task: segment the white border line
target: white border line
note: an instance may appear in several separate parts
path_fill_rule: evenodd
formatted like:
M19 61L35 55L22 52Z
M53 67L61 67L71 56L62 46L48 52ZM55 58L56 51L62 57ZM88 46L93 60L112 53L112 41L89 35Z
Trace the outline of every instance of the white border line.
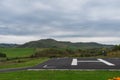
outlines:
M113 64L107 61L102 59L98 59L99 61L104 63L105 64L109 66L115 66L115 64Z
M73 66L77 66L77 59L73 59L71 65Z
M120 69L26 69L29 71L39 71L50 70L54 71L52 70L65 71L65 70L72 71L107 71L105 70L110 71L120 71Z

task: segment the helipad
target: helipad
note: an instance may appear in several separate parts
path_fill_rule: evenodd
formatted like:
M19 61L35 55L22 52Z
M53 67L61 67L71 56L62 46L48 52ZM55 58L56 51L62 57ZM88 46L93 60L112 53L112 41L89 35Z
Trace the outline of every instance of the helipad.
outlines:
M36 66L31 68L32 69L120 69L120 59L118 58L56 58L52 59Z

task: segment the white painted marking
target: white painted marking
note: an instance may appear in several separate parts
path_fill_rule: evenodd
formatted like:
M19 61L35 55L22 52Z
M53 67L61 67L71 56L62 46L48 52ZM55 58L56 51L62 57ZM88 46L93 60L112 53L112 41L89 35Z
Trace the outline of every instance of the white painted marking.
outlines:
M93 60L88 60L90 61L86 60L82 60L84 61L76 61L79 62L99 62L101 61Z
M73 59L71 65L73 66L77 66L77 59Z
M98 59L99 61L104 63L105 64L109 66L115 66L115 64L113 64L107 61L102 59Z
M44 65L43 68L46 68L47 66L48 65Z
M39 71L43 69L41 69L26 69L29 71Z

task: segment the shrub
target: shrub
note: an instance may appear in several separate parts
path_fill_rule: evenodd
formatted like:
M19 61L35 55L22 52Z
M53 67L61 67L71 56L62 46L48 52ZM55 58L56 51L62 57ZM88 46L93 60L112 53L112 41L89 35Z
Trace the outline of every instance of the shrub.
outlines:
M6 57L6 54L0 52L0 57Z

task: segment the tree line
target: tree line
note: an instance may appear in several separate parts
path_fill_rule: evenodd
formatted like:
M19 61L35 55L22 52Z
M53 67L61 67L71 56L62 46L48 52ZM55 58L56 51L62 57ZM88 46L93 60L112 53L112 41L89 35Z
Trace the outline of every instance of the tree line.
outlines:
M39 49L41 50L37 49L35 53L36 54L31 55L31 57L51 57L49 58L54 57L87 57L96 56L103 55L102 51L103 50L99 48L93 49L84 49L86 50L79 49L65 48L49 48L45 49Z

